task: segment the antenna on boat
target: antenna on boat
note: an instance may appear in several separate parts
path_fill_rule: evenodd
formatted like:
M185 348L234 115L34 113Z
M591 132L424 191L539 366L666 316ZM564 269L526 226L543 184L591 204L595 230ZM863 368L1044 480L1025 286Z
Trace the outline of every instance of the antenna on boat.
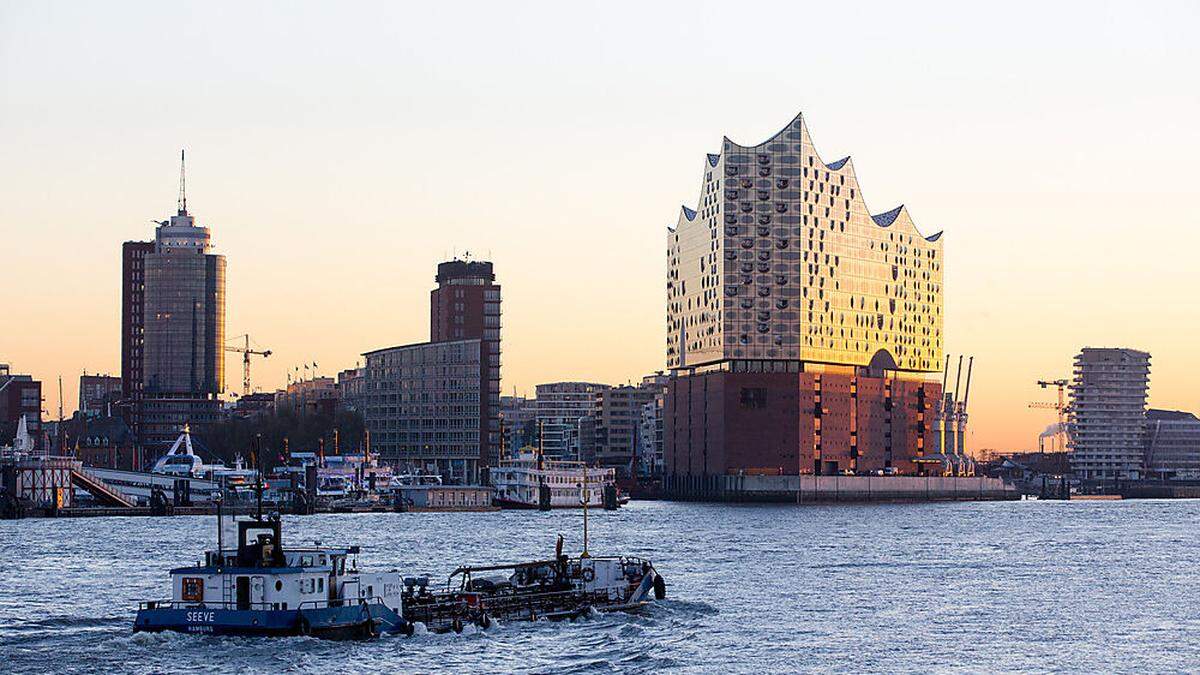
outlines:
M223 476L218 479L218 491L215 496L217 523L218 527L217 534L217 553L219 562L217 566L223 566L223 514L222 507L224 487L224 478Z
M588 545L588 504L590 500L590 492L588 488L587 462L583 462L583 480L580 498L583 510L583 549L580 558L589 558Z
M257 453L252 449L252 463L256 471L257 479L255 488L256 496L256 519L261 522L263 518L262 506L263 490L262 472L258 460ZM261 451L261 434L255 434L255 445Z

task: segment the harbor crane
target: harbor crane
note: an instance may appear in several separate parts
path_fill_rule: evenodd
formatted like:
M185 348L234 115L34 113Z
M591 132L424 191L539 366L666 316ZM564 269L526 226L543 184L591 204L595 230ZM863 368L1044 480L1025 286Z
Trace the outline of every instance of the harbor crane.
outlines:
M250 372L251 356L260 356L264 358L268 357L272 354L272 350L256 350L251 348L250 343L250 336L247 334L234 338L233 340L244 339L244 346L225 346L225 351L230 352L239 353L243 355L243 396L251 394L251 379Z
M1058 419L1057 433L1055 434L1060 452L1066 450L1067 431L1066 424L1066 416L1070 406L1066 403L1065 394L1069 381L1065 379L1057 379L1053 380L1038 380L1036 384L1044 390L1052 386L1057 388L1057 402L1044 402L1036 401L1029 404L1029 408L1040 409L1052 409L1057 411Z

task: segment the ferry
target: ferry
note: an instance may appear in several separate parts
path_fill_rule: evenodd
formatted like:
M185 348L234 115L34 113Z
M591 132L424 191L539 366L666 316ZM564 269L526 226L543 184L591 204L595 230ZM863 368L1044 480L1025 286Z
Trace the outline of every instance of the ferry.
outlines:
M413 634L413 625L403 617L403 581L399 572L367 573L357 570L358 547L284 547L281 523L277 513L264 519L260 512L256 518L236 521L236 541L227 547L220 533L223 527L218 514L218 548L205 552L203 562L170 570L171 600L141 602L132 627L136 633L169 631L203 634L260 636L308 635L331 638L365 638L387 633Z
M584 462L545 459L540 451L527 449L513 458L501 460L497 466L489 469L491 484L496 488L495 503L503 508L527 509L546 508L578 508L582 492L590 503L604 504L606 490L620 499L615 480L615 468L589 469Z

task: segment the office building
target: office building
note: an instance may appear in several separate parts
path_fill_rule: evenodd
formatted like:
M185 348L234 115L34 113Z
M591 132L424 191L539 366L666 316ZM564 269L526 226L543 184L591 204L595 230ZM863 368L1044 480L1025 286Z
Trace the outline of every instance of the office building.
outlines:
M500 445L500 293L491 262L455 260L439 264L435 280L439 286L431 291L431 342L367 351L361 386L360 406L373 451L408 468L441 474L444 480L465 484L486 481L487 469L498 460Z
M364 421L371 438L371 447L383 460L409 470L440 474L445 481L458 484L472 484L480 482L482 472L481 435L488 421L480 404L487 390L481 384L479 363L486 360L480 339L472 339L398 346L365 353Z
M1127 480L1141 478L1145 468L1146 403L1149 383L1150 355L1146 352L1123 348L1085 348L1075 358L1073 379L1070 389L1070 431L1069 448L1072 470L1079 479L1101 481L1119 479Z
M7 445L14 439L21 419L25 419L27 432L33 441L35 449L42 447L42 412L41 382L29 375L13 373L9 364L0 362L0 445Z
M109 415L111 407L120 401L123 391L123 383L120 377L99 374L93 375L84 374L80 376L78 408L80 414L93 418Z
M225 328L225 282L226 262L224 256L211 254L210 229L197 224L187 209L185 186L181 167L180 193L177 213L168 220L158 222L153 251L143 254L142 333L140 365L142 389L135 397L134 431L140 446L156 451L166 449L178 436L182 427L187 423L195 435L203 436L207 426L219 420L221 404L218 397L224 390Z
M503 454L507 456L515 456L522 448L536 446L538 441L537 434L537 409L536 400L522 396L500 396L500 424L502 431Z
M340 404L344 409L361 412L363 404L363 397L365 393L365 369L361 367L343 370L338 373L336 387Z
M501 367L501 288L496 282L492 262L456 259L438 264L435 280L438 286L431 291L431 342L456 341L466 339L481 340L485 357L481 363L481 375L486 382L486 395L480 399L481 416L489 422L483 430L482 450L484 466L493 466L498 458L501 441L499 420Z
M581 459L606 468L614 468L619 478L636 477L639 454L639 437L644 407L662 399L665 393L667 377L663 376L650 376L641 384L610 387L597 392L594 413L583 421L590 433L581 428Z
M665 396L660 396L642 406L637 440L638 454L638 461L636 467L636 474L638 478L649 479L659 478L663 475L664 465L664 437L663 416Z
M1145 436L1146 444L1145 466L1147 477L1157 479L1200 480L1200 420L1192 413L1177 411L1151 409L1147 411Z
M928 237L919 232L904 205L874 215L869 212L850 157L827 163L817 153L802 115L796 117L783 129L759 145L744 146L724 138L720 152L704 158L700 196L695 208L683 207L668 234L667 327L666 361L673 374L665 402L665 465L681 489L704 482L705 477L738 473L817 474L888 472L923 474L943 464L925 456L932 440L932 412L941 388L934 375L942 368L943 246L940 233Z
M144 343L145 273L145 256L155 251L155 243L151 241L127 241L122 246L122 332L121 337L122 359L121 381L123 398L130 403L139 397L143 381L142 362Z
M610 385L584 382L557 382L536 385L537 420L541 436L541 444L544 455L556 459L577 459L580 455L579 421L595 414L597 407L597 394L608 389Z
M274 407L277 412L287 412L298 415L331 414L339 407L339 388L332 377L315 376L310 378L289 382L285 389L277 391L274 398Z

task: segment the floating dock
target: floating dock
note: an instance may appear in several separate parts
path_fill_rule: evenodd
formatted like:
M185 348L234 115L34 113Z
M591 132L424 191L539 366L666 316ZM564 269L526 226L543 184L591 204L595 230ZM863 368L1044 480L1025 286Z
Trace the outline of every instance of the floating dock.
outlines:
M664 479L665 498L673 500L723 502L766 502L789 503L972 501L996 501L1019 500L1021 495L1013 484L998 478L979 476L946 477L892 476L803 476L718 475L714 476L669 476Z

